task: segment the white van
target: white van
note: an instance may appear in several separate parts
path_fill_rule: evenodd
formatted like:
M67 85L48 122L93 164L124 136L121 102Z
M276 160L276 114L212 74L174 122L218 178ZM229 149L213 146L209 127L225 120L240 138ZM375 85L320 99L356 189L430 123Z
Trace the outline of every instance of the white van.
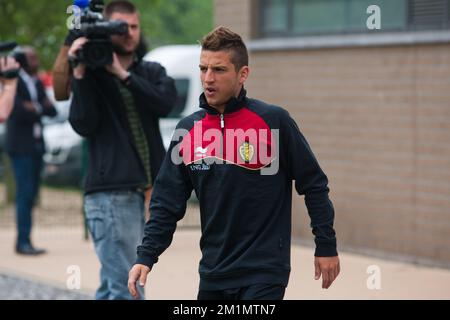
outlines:
M168 118L164 118L160 120L160 127L164 145L167 150L175 128L180 119L189 115L199 110L199 97L202 92L202 87L200 79L199 65L201 50L200 45L170 45L156 48L148 53L143 60L156 62L160 63L166 70L168 75L174 79L178 94L178 100L173 110Z

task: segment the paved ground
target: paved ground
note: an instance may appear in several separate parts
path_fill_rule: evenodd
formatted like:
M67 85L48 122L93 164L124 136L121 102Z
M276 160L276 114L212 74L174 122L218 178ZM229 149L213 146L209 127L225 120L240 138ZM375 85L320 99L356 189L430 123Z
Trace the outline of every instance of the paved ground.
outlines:
M450 299L450 270L419 267L413 265L388 261L347 253L341 253L342 273L330 290L321 290L319 281L313 281L313 252L311 248L294 246L292 253L292 270L290 284L286 293L286 299ZM10 228L0 229L0 274L17 277L61 289L67 289L67 283L74 274L69 267L74 266L80 270L80 290L72 290L71 293L50 290L49 294L21 296L17 294L26 290L21 280L10 280L10 278L0 278L0 291L3 299L16 298L58 299L85 297L84 293L92 297L98 284L99 265L91 243L84 240L81 227L37 227L34 233L35 244L49 249L48 255L37 257L24 257L16 255L12 250L13 246L14 231ZM147 299L195 299L197 291L198 281L197 267L200 256L198 244L200 234L197 229L181 228L176 232L172 246L162 256L149 277L147 292ZM371 266L379 267L381 288L372 290L366 285L370 276L366 270ZM376 287L377 281L371 281L372 285Z
M92 297L98 284L99 265L91 242L84 240L83 225L81 210L82 199L80 192L43 188L40 199L40 206L35 213L35 228L33 236L35 244L49 250L48 255L37 257L24 257L16 255L13 250L15 233L14 206L1 206L4 202L4 190L0 183L0 299L74 299ZM450 299L450 270L421 267L409 264L394 262L342 252L340 253L342 272L340 276L329 290L322 290L319 282L313 280L313 249L306 247L294 246L292 252L292 271L289 286L286 293L286 299ZM197 270L200 257L199 242L200 232L191 226L198 225L198 207L191 201L185 218L181 221L179 230L175 234L173 244L162 256L150 275L146 293L148 299L195 299L199 280ZM76 270L80 270L80 290L67 290L67 283L72 284ZM375 275L367 274L368 270L375 270Z

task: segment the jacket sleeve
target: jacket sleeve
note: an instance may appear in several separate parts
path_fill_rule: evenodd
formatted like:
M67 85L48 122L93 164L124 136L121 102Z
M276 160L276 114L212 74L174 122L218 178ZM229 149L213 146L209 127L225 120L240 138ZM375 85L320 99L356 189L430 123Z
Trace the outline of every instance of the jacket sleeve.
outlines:
M136 263L145 265L151 268L158 260L158 258L171 244L176 227L178 221L184 217L186 209L186 203L191 194L193 187L184 164L175 164L171 158L172 153L178 154L178 146L175 141L172 141L156 180L155 181L150 204L150 219L145 225L143 242L137 249L137 259Z
M73 95L70 108L69 117L69 121L74 130L80 135L84 137L87 137L93 134L96 130L99 123L99 113L97 100L97 96L95 93L95 88L92 79L87 73L83 79L72 79L71 83Z
M36 111L30 110L25 107L24 103L27 102L31 103L31 99L29 94L26 88L26 86L22 79L19 77L15 96L14 100L14 104L10 116L10 120L19 123L27 125L32 124L40 120L40 115Z
M42 107L42 114L43 116L54 117L57 115L57 111L55 107L51 102L48 97L45 91L45 89L42 83L38 81L37 87L38 85L39 98L39 102Z
M333 205L328 195L329 191L327 177L320 167L308 143L295 122L286 111L283 121L283 127L280 133L283 143L288 172L292 180L295 180L295 187L299 195L305 195L305 202L311 221L312 231L315 237L316 250L315 251L315 256L337 256L335 231L333 227L334 221L334 210Z
M161 66L156 64L153 66L148 68L147 72L154 73L148 77L154 79L151 81L135 72L131 72L129 83L128 87L133 94L136 100L136 104L145 106L153 113L160 117L166 117L172 110L176 100L177 94L174 81L171 77L167 76L165 69Z
M38 112L29 110L24 106L24 102L30 102L31 104L31 101L24 99L19 95L17 95L15 99L14 106L10 116L10 118L15 119L18 123L29 124L33 124L39 121L39 120L41 116Z

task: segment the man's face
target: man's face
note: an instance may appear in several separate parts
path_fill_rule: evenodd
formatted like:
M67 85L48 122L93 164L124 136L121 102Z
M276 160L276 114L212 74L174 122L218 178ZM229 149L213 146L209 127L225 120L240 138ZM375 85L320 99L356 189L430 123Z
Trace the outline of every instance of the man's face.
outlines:
M129 55L133 53L137 48L139 44L140 40L140 28L139 17L138 13L130 14L116 12L111 15L110 20L120 20L126 22L128 25L128 33L125 35L115 35L111 37L112 42L114 46L119 50L118 54Z
M26 49L25 52L26 57L27 61L27 70L25 71L31 75L35 75L38 73L40 64L38 56L35 50L33 49Z
M224 107L230 98L238 96L243 85L248 76L249 70L248 66L244 66L238 71L236 71L235 65L232 64L231 59L232 52L228 50L215 52L213 51L202 50L200 60L200 64L201 80L203 88L208 104L214 107Z

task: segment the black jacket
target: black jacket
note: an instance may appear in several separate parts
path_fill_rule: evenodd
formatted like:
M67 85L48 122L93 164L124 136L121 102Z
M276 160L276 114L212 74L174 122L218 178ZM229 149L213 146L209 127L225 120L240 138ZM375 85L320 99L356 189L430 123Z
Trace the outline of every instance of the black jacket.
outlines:
M137 152L127 117L123 100L113 76L105 70L101 69L94 71L88 70L82 80L72 80L73 97L70 111L69 120L74 130L88 139L89 162L85 188L86 193L110 190L137 188L143 187L147 184L145 171ZM164 148L159 128L159 118L169 115L176 98L176 91L173 79L167 76L164 68L157 63L140 61L135 63L130 67L131 77L128 86L134 98L136 107L145 132L149 147L152 181L155 179L165 154Z
M154 186L150 207L151 217L145 228L145 235L141 246L137 248L138 255L137 262L151 267L166 248L170 245L177 221L184 217L187 201L193 188L200 202L202 236L200 242L202 253L199 270L200 274L200 288L204 290L221 290L229 288L242 287L258 283L287 285L290 269L292 183L295 179L295 188L300 195L304 195L316 244L315 256L337 256L335 232L333 227L334 217L333 205L328 196L329 190L327 177L321 169L307 142L294 121L284 109L256 100L246 98L243 90L239 99L232 99L228 104L223 118L214 109L207 105L203 95L201 99L202 110L182 120L178 125L180 139L172 142ZM222 134L217 139L207 135L202 136L198 132L205 134L206 129L213 129L209 133ZM249 133L248 137L239 133L235 139L228 135L239 130ZM270 157L263 157L266 148ZM269 174L262 174L267 169L272 170ZM251 132L259 132L252 138Z
M42 113L31 111L25 108L24 102L31 102L31 96L23 79L19 77L16 96L13 109L7 122L7 127L5 149L8 153L15 155L42 155L45 151L45 144L43 136L41 117L46 116L53 117L57 115L57 112L47 96L42 82L38 79L36 86L38 101L42 107ZM39 127L41 132L40 137L35 136L36 127Z

